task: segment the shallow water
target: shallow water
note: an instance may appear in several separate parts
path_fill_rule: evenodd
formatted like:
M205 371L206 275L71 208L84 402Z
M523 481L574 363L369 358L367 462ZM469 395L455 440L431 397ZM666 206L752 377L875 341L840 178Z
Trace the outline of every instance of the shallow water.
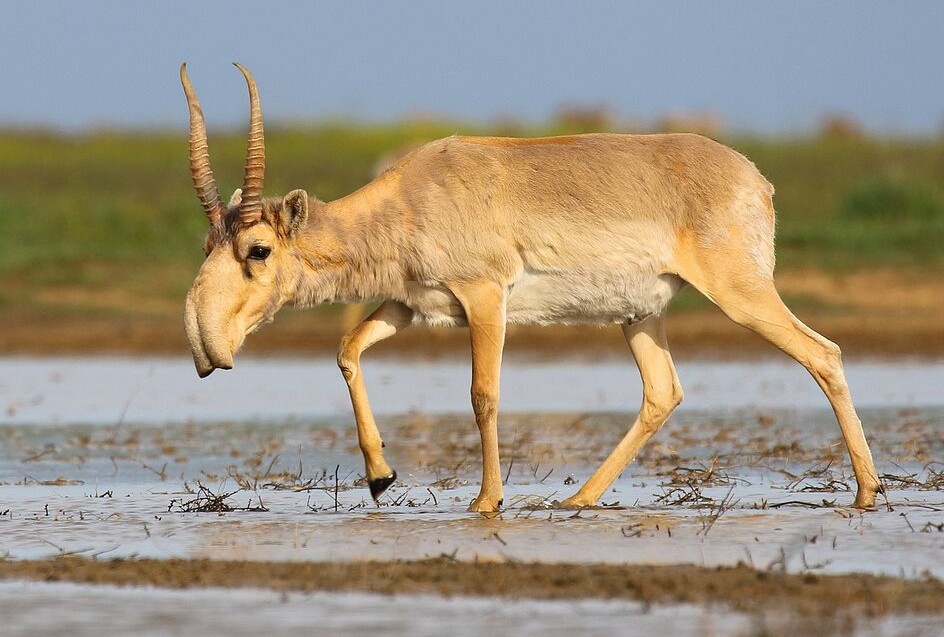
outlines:
M218 371L203 380L197 378L190 360L169 358L0 358L0 424L85 424L114 425L120 422L162 424L167 422L301 419L344 416L351 414L348 393L335 363L328 359L240 359L233 371ZM536 363L509 357L502 369L502 410L508 412L553 411L630 411L638 406L641 387L636 368L628 356L626 361ZM687 397L680 412L690 409L779 408L827 408L825 399L805 370L791 360L784 358L750 361L680 361L676 366ZM406 363L365 357L363 370L375 412L384 416L416 410L425 413L464 412L469 410L470 365L466 360L412 360ZM944 361L858 361L846 362L846 373L858 407L918 407L943 405Z
M865 517L850 508L854 480L832 415L811 379L784 362L692 363L679 369L690 381L687 402L603 498L604 508L576 515L547 508L578 488L623 434L631 414L605 410L630 392L601 380L629 372L606 365L507 365L501 434L507 508L499 520L488 520L464 511L479 487L478 436L470 413L461 413L462 402L438 391L465 393L460 363L428 363L405 369L388 362L379 364L374 402L400 414L381 418L389 458L401 478L377 507L357 481L363 471L349 413L303 409L313 393L292 388L307 370L331 369L330 361L252 361L194 399L189 364L172 360L6 360L0 362L4 380L3 400L12 405L0 455L1 549L12 558L33 558L73 552L106 556L209 556L214 558L287 560L419 558L444 554L470 558L570 561L690 562L709 565L742 562L800 570L813 566L827 572L863 571L910 576L944 571L944 491L926 488L944 466L944 411L940 396L927 390L940 371L937 363L853 364L848 367L881 473L892 475L888 502ZM227 505L267 510L223 514L186 512L208 497L229 494ZM234 404L271 400L294 413L251 418ZM325 393L341 381L312 383ZM10 392L27 386L35 401ZM592 408L590 381L601 379ZM424 377L422 382L393 381L407 375ZM288 407L274 388L294 398Z
M913 577L944 572L944 424L944 397L937 393L944 366L937 363L853 363L846 367L889 496L870 514L851 510L854 482L832 413L807 373L784 362L697 362L678 365L687 396L686 404L604 496L602 508L575 513L547 508L578 488L624 433L640 388L628 364L508 364L504 372L501 438L506 510L492 520L464 510L479 488L479 440L467 403L468 370L460 363L373 363L365 367L391 464L399 470L400 480L376 506L358 480L363 470L343 385L331 361L256 361L200 384L185 360L0 359L0 405L6 405L0 437L0 551L15 560L65 554L265 560L410 559L445 555L465 560L729 564L743 561L762 569L831 573L866 572ZM483 614L505 624L565 631L573 605L396 600L404 618L424 617L407 632L423 635ZM593 610L673 628L672 634L692 634L714 616L726 634L752 629L743 616L713 610L672 607L649 616L630 603ZM286 608L324 606L353 634L370 629L372 617L355 613L351 596L293 595ZM40 608L63 593L47 585L3 584L0 606L22 595ZM74 587L64 598L64 608L94 607L89 590L107 600L136 593ZM255 595L262 607L277 606L273 593L201 592L210 607ZM215 498L240 511L192 512ZM149 591L140 598L172 606L175 593ZM891 622L870 634L896 634L901 625ZM375 597L372 608L387 609L388 600ZM33 621L21 613L23 633ZM294 627L289 611L281 628ZM309 622L321 617L298 611Z

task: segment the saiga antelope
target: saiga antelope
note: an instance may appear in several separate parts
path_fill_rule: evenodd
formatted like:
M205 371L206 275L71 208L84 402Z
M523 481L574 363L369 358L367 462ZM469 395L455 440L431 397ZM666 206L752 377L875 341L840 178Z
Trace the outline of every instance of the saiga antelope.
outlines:
M198 373L203 378L217 368L228 369L247 335L272 318L281 306L384 299L382 305L342 339L337 361L348 386L371 494L376 499L397 477L383 456L382 441L369 405L359 361L363 350L413 324L469 327L472 357L471 400L482 444L483 474L480 491L469 510L495 512L504 503L497 434L500 368L506 324L595 323L620 325L642 376L643 400L636 420L601 467L561 506L575 508L593 506L682 400L682 390L665 340L664 315L671 298L685 285L693 285L737 323L749 328L798 361L810 372L832 405L849 452L857 482L856 507L871 508L881 487L843 372L838 347L800 322L783 304L774 285L774 229L773 188L746 157L705 137L689 134L635 135L599 134L533 139L450 137L421 146L355 193L327 204L297 189L280 198L263 198L264 156L263 120L255 81L244 67L237 65L247 81L250 99L250 131L244 182L225 207L221 202L210 166L204 118L183 64L180 74L190 111L189 156L194 186L211 225L204 244L206 258L185 301L186 329Z

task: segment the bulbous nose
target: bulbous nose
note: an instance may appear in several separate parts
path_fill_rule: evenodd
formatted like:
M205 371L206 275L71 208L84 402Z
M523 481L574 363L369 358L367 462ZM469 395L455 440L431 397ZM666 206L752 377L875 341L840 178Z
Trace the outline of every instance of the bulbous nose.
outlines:
M185 328L196 370L200 378L205 378L216 369L233 369L233 356L232 349L224 336L226 332L217 316L220 312L207 311L206 305L200 302L200 291L197 284L188 293L185 303Z

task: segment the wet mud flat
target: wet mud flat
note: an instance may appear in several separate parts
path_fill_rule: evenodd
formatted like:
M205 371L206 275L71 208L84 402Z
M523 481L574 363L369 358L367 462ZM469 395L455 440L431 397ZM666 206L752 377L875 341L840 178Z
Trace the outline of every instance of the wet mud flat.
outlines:
M632 414L624 412L504 413L500 438L506 489L505 510L489 518L464 510L479 488L478 435L471 415L410 413L382 419L387 456L401 478L376 504L369 498L350 418L210 423L6 426L0 451L0 575L11 579L0 594L37 602L60 595L63 584L25 584L25 579L86 584L69 590L79 600L90 583L106 600L128 594L112 585L208 588L208 605L236 594L231 587L293 591L299 596L328 595L332 605L349 608L349 595L392 594L417 608L429 603L425 595L449 595L444 617L481 616L475 599L503 599L504 619L510 626L530 615L556 618L547 630L582 627L572 599L610 600L601 615L620 621L648 614L658 628L678 616L675 634L705 634L706 616L725 634L761 634L805 626L806 633L930 634L944 622L944 408L913 406L861 409L887 494L872 513L852 509L854 479L831 412L819 408L690 410L674 417L594 508L577 512L554 509L554 503L576 490L624 433ZM424 611L431 632L444 629L433 611Z
M727 610L722 605L656 604L614 599L574 599L564 600L400 594L300 592L265 588L203 588L177 589L21 581L0 581L0 611L4 618L4 634L13 637L34 637L38 635L65 635L83 637L103 634L103 625L113 634L132 634L144 637L187 634L259 635L342 634L356 637L389 634L437 637L444 634L473 637L490 634L538 635L555 637L665 634L682 637L725 635L939 635L938 624L931 615L860 615L856 618L809 616L774 611L743 613Z
M155 586L167 589L262 591L269 589L279 593L327 594L334 606L356 594L376 604L369 596L382 595L412 609L425 604L430 626L423 632L423 620L408 622L411 634L435 634L445 622L435 614L467 614L477 627L496 610L482 611L482 603L504 598L505 620L497 628L509 629L508 618L527 632L573 633L610 634L630 628L621 622L633 621L637 630L650 623L649 630L675 628L682 634L713 634L707 618L724 634L764 634L768 631L798 630L811 635L859 632L858 627L867 627L869 634L894 634L902 629L932 631L944 608L944 584L939 580L908 580L889 577L770 573L743 566L708 568L689 565L664 566L513 563L473 563L444 559L403 562L310 563L191 560L97 560L68 557L45 561L0 563L0 578L40 580L66 600L83 588L64 589L49 582L69 582L105 586ZM403 620L388 609L385 630ZM0 586L0 611L4 593L14 590L15 583ZM237 634L244 634L244 627L232 629ZM429 605L430 596L441 598ZM118 590L106 588L113 596Z

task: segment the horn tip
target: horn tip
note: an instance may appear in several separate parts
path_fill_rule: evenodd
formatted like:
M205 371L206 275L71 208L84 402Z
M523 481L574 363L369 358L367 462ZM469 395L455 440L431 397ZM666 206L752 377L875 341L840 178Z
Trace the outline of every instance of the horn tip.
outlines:
M238 62L231 63L243 74L247 81L251 81L252 76L247 67L242 64Z

